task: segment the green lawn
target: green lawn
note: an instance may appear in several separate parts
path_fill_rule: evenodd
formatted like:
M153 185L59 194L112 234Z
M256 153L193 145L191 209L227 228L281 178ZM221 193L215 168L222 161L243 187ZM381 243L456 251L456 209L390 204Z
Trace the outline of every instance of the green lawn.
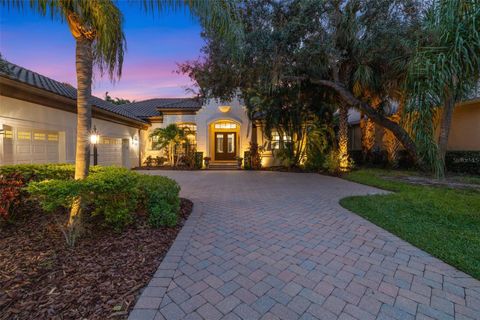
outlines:
M365 169L352 172L344 176L344 179L396 192L388 195L357 196L344 198L339 202L342 206L354 212L416 246L480 280L480 192L472 190L459 190L443 187L429 187L413 185L407 183L389 180L383 177L409 174L404 172L382 170L378 169Z

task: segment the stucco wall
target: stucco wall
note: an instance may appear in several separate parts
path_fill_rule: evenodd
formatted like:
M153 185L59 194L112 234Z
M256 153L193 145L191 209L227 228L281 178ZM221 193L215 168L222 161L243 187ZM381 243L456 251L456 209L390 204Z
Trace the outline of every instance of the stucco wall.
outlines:
M473 102L469 102L456 106L454 110L448 143L448 150L455 151L480 151L480 100Z
M64 141L60 141L60 162L64 162L73 163L75 159L76 121L76 114L24 101L3 96L0 96L0 124L10 126L14 128L28 128L40 130L46 130L57 131L64 137ZM139 160L139 129L124 125L94 118L91 125L95 125L101 136L120 139L127 139L130 141L129 146L129 167L138 166ZM3 155L3 148L0 148L2 155L0 158L0 164L7 161L1 160L8 158L8 155Z

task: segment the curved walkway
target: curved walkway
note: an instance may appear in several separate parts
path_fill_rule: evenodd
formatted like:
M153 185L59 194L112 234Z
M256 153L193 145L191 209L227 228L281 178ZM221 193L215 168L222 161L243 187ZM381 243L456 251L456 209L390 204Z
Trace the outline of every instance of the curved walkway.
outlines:
M383 191L336 178L312 174L232 171L219 172L213 171L158 171L149 173L171 176L182 185L182 196L192 199L195 204L194 211L153 278L140 297L129 319L209 319L436 319L480 319L480 282L444 263L341 207L337 201L345 196L378 193Z

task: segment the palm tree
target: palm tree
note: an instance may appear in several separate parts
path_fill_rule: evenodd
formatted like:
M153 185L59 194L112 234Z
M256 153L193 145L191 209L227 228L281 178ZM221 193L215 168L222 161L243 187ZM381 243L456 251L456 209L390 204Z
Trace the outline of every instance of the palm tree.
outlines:
M153 131L149 137L154 138L154 147L158 149L166 149L167 157L169 161L172 166L176 166L178 163L180 157L177 157L177 161L175 163L175 149L183 144L188 143L191 132L188 128L181 128L175 124L171 124L164 128L158 128Z
M43 16L50 16L55 19L67 22L71 33L76 43L77 104L77 136L75 166L75 179L83 179L88 175L90 152L89 136L91 131L91 106L90 102L93 68L94 64L103 75L105 70L111 79L120 78L126 44L123 28L123 17L114 0L30 0L29 5L30 9ZM148 11L172 9L176 10L188 7L193 15L198 16L205 30L218 29L230 39L234 39L238 34L235 21L235 2L231 0L218 0L214 1L202 0L172 0L168 1L156 0L145 0L139 3ZM70 244L74 243L77 226L81 212L80 199L76 199L73 204L67 225L70 236ZM26 2L15 0L1 0L2 7L25 9Z
M439 176L443 176L444 172L445 157L453 112L455 104L463 99L472 92L480 77L480 2L463 0L435 0L429 9L426 16L423 33L425 37L424 43L420 43L417 53L410 68L409 86L410 94L407 108L412 114L412 128L416 135L416 140L419 145L424 157L433 165ZM443 108L440 124L438 146L433 139L435 130L433 120L439 108Z

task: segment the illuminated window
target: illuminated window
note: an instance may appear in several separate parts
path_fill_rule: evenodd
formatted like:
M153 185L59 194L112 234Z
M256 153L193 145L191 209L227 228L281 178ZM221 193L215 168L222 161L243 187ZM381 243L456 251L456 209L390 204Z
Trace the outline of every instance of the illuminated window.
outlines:
M5 133L4 138L7 139L13 139L13 131L9 130L5 130Z
M34 140L41 141L47 140L46 139L46 135L45 133L41 133L35 132L33 136Z
M58 141L59 137L58 134L48 134L48 141Z
M196 132L197 128L196 124L188 123L181 123L176 125L179 127L177 128L186 129L192 132Z
M272 133L271 148L272 149L279 149L281 144L281 143L290 142L291 142L291 137L285 134L284 133L283 138L281 141L279 133L277 131L273 131Z
M31 140L31 132L22 131L18 131L17 136L18 140Z
M234 123L228 122L217 122L219 123L215 123L214 127L216 128L214 129L236 129L237 127L238 126Z
M176 125L182 129L186 129L187 133L187 137L189 141L190 144L196 144L196 134L197 128L196 124L190 123L181 123Z

